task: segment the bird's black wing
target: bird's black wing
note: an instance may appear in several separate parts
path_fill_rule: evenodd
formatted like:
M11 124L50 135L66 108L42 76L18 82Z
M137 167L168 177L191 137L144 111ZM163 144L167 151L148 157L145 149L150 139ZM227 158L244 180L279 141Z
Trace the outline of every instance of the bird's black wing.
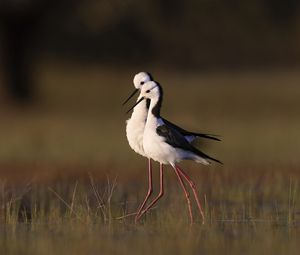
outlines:
M195 153L197 155L203 158L212 160L222 164L220 161L209 156L192 146L184 137L180 132L171 126L169 126L165 124L158 126L156 129L157 134L165 138L165 142L172 146L176 148L178 148Z
M167 120L163 118L162 119L165 124L175 129L184 136L195 136L199 137L213 140L217 141L221 141L222 140L218 138L217 135L207 134L191 132L184 129Z

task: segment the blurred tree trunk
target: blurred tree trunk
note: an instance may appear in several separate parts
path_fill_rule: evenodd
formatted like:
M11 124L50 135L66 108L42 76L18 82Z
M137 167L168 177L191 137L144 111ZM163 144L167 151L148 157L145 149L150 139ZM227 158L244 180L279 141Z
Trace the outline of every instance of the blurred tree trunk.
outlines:
M32 71L32 67L34 59L35 50L34 43L34 39L37 29L40 25L46 13L56 1L18 0L13 1L7 0L0 2L0 26L2 31L3 51L3 58L5 81L9 95L17 102L27 103L31 102L34 96L34 77Z
M278 0L265 0L266 2L267 7L270 11L270 15L273 21L278 25L289 25L299 12L300 1L298 0L284 0L286 1Z
M23 19L11 19L11 17L3 19L2 17L3 35L3 42L4 46L3 51L3 57L5 79L5 84L7 87L8 91L13 98L18 101L26 102L32 99L33 82L30 75L31 69L31 61L32 57L29 53L29 47L33 30L33 26Z

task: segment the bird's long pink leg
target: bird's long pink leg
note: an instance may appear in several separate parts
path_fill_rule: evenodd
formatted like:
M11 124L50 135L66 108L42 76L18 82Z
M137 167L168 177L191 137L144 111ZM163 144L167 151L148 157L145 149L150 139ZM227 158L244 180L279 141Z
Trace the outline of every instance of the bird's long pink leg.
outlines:
M197 204L197 206L202 217L202 218L203 224L205 219L205 218L203 210L197 193L196 187L194 183L191 179L180 167L176 166L176 167L178 171L185 179L189 184L194 194L195 199Z
M148 160L148 191L145 198L143 202L140 206L137 213L135 218L135 222L137 223L139 216L146 203L153 191L152 182L152 163L150 157Z
M185 194L187 200L189 212L191 224L193 224L193 220L192 209L191 205L190 196L181 177L180 174L179 169L178 171L175 165L174 168L174 169L180 184Z
M164 193L164 189L163 174L163 164L160 164L160 191L158 195L140 214L137 219L138 220L151 208L155 205L158 200L162 197Z

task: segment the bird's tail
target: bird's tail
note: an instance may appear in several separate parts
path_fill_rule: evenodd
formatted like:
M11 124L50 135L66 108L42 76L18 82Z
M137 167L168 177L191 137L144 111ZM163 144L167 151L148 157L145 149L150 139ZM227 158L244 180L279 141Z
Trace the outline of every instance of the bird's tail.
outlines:
M206 159L199 156L196 156L195 161L198 163L200 163L204 165L210 165L211 163L207 160Z
M208 164L210 164L209 160L216 162L222 165L224 164L219 160L212 157L202 152L195 148L194 147L194 152L196 155L196 162L204 164L206 164L202 162L208 162Z

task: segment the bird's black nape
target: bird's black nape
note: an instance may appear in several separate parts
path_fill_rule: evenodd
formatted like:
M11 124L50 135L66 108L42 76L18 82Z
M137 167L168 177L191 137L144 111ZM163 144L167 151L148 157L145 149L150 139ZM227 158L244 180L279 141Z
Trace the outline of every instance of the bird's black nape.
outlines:
M150 81L154 81L154 79L152 75L153 74L148 73L150 72L144 72L149 76L150 80Z
M151 101L151 100L147 98L146 101L146 105L147 109L149 109Z
M157 82L156 83L159 89L160 93L159 99L156 105L153 107L152 112L153 115L158 118L159 116L160 118L160 112L162 104L163 98L163 90L161 85Z

